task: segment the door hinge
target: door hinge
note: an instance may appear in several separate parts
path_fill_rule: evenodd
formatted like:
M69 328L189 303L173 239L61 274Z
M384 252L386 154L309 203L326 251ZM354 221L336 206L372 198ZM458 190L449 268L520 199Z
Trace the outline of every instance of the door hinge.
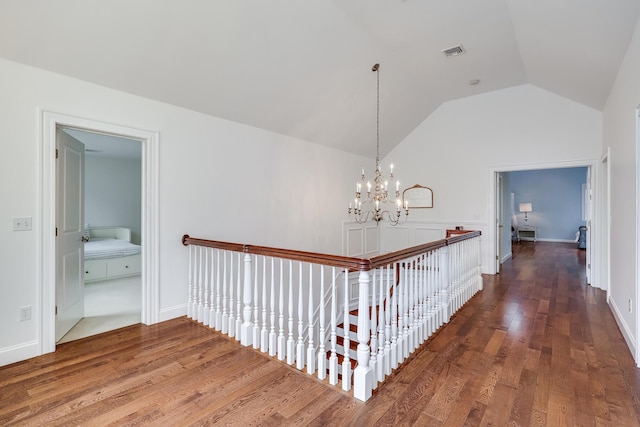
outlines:
M58 308L56 304L55 309L55 315L59 314L58 313Z
M55 227L55 237L59 236L58 235L58 229L59 228Z
M55 158L58 159L59 157L59 151L56 147L55 156Z

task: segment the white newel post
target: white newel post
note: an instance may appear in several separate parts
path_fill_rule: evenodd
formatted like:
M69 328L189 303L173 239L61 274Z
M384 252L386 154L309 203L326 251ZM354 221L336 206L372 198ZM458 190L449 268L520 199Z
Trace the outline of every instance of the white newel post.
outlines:
M361 271L359 277L359 293L358 297L359 301L358 310L358 337L357 358L358 364L354 372L354 397L362 401L366 401L372 396L372 391L373 373L369 366L370 348L369 350L368 340L370 336L369 317L369 294L370 276L368 271Z
M446 246L440 249L440 255L439 259L440 263L439 267L441 272L441 303L443 308L442 313L443 316L442 321L444 323L448 323L450 319L449 301L449 297L448 293L450 277L449 248Z
M252 256L245 252L244 261L244 277L243 300L244 305L243 310L243 322L241 326L240 339L242 345L249 346L252 344L252 330L253 326L251 322L252 306L251 308L252 296ZM238 299L241 297L238 294Z

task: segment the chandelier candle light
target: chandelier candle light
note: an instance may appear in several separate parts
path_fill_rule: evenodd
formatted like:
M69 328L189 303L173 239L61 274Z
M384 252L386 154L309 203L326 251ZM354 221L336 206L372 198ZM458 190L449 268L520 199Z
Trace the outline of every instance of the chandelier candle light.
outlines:
M355 206L350 202L348 212L350 217L353 212L355 221L361 224L371 220L376 222L377 226L386 217L391 225L396 225L400 223L402 214L404 211L404 221L406 221L409 211L408 201L405 201L404 206L400 197L400 185L399 181L395 181L395 198L389 195L388 182L382 173L379 151L379 128L380 106L379 64L375 64L371 70L376 73L377 79L377 100L376 108L377 112L376 133L376 139L377 143L376 152L376 165L373 190L371 182L366 180L364 167L362 168L361 181L356 183ZM394 180L393 167L391 163L389 179ZM388 210L383 207L388 204L392 204L394 206L393 210ZM363 187L366 181L366 198L363 197ZM366 205L363 211L363 203Z

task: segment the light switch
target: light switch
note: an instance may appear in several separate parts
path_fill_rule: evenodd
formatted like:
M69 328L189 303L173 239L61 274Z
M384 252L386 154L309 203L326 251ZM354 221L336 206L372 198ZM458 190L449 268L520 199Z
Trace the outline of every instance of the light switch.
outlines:
M32 217L15 217L17 218L13 218L13 231L27 231L32 230Z

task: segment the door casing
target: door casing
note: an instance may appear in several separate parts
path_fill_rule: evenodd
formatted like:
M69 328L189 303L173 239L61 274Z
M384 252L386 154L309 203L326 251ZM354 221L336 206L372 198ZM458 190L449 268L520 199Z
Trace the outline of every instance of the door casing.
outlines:
M40 229L39 238L40 248L38 268L39 296L39 313L38 334L39 354L55 351L56 242L55 232L57 191L55 155L56 141L56 129L60 126L125 137L141 141L142 145L142 283L142 304L141 321L145 324L153 324L159 322L158 237L158 182L159 166L158 145L159 137L158 132L150 131L53 112L41 110L40 132L39 189L38 194L41 206L38 219Z
M590 211L588 215L590 219L594 218L593 211L598 202L598 196L596 192L594 183L596 179L598 162L597 160L586 160L582 161L566 162L524 165L508 167L492 168L489 172L489 219L492 224L496 224L497 220L496 198L499 197L496 190L498 177L499 173L530 170L570 168L575 167L587 167L591 169L590 180L590 184L592 191L592 202L590 205ZM597 268L599 261L597 251L592 250L589 255L589 259L586 260L587 266L592 271ZM492 251L497 252L498 242L497 244L498 234L495 227L490 227L488 239L491 243ZM598 230L600 226L599 220L591 220L591 240L590 244L595 245L600 244L594 240L598 234ZM495 274L497 269L493 265L493 269L489 274ZM588 271L587 276L591 280L591 275Z

